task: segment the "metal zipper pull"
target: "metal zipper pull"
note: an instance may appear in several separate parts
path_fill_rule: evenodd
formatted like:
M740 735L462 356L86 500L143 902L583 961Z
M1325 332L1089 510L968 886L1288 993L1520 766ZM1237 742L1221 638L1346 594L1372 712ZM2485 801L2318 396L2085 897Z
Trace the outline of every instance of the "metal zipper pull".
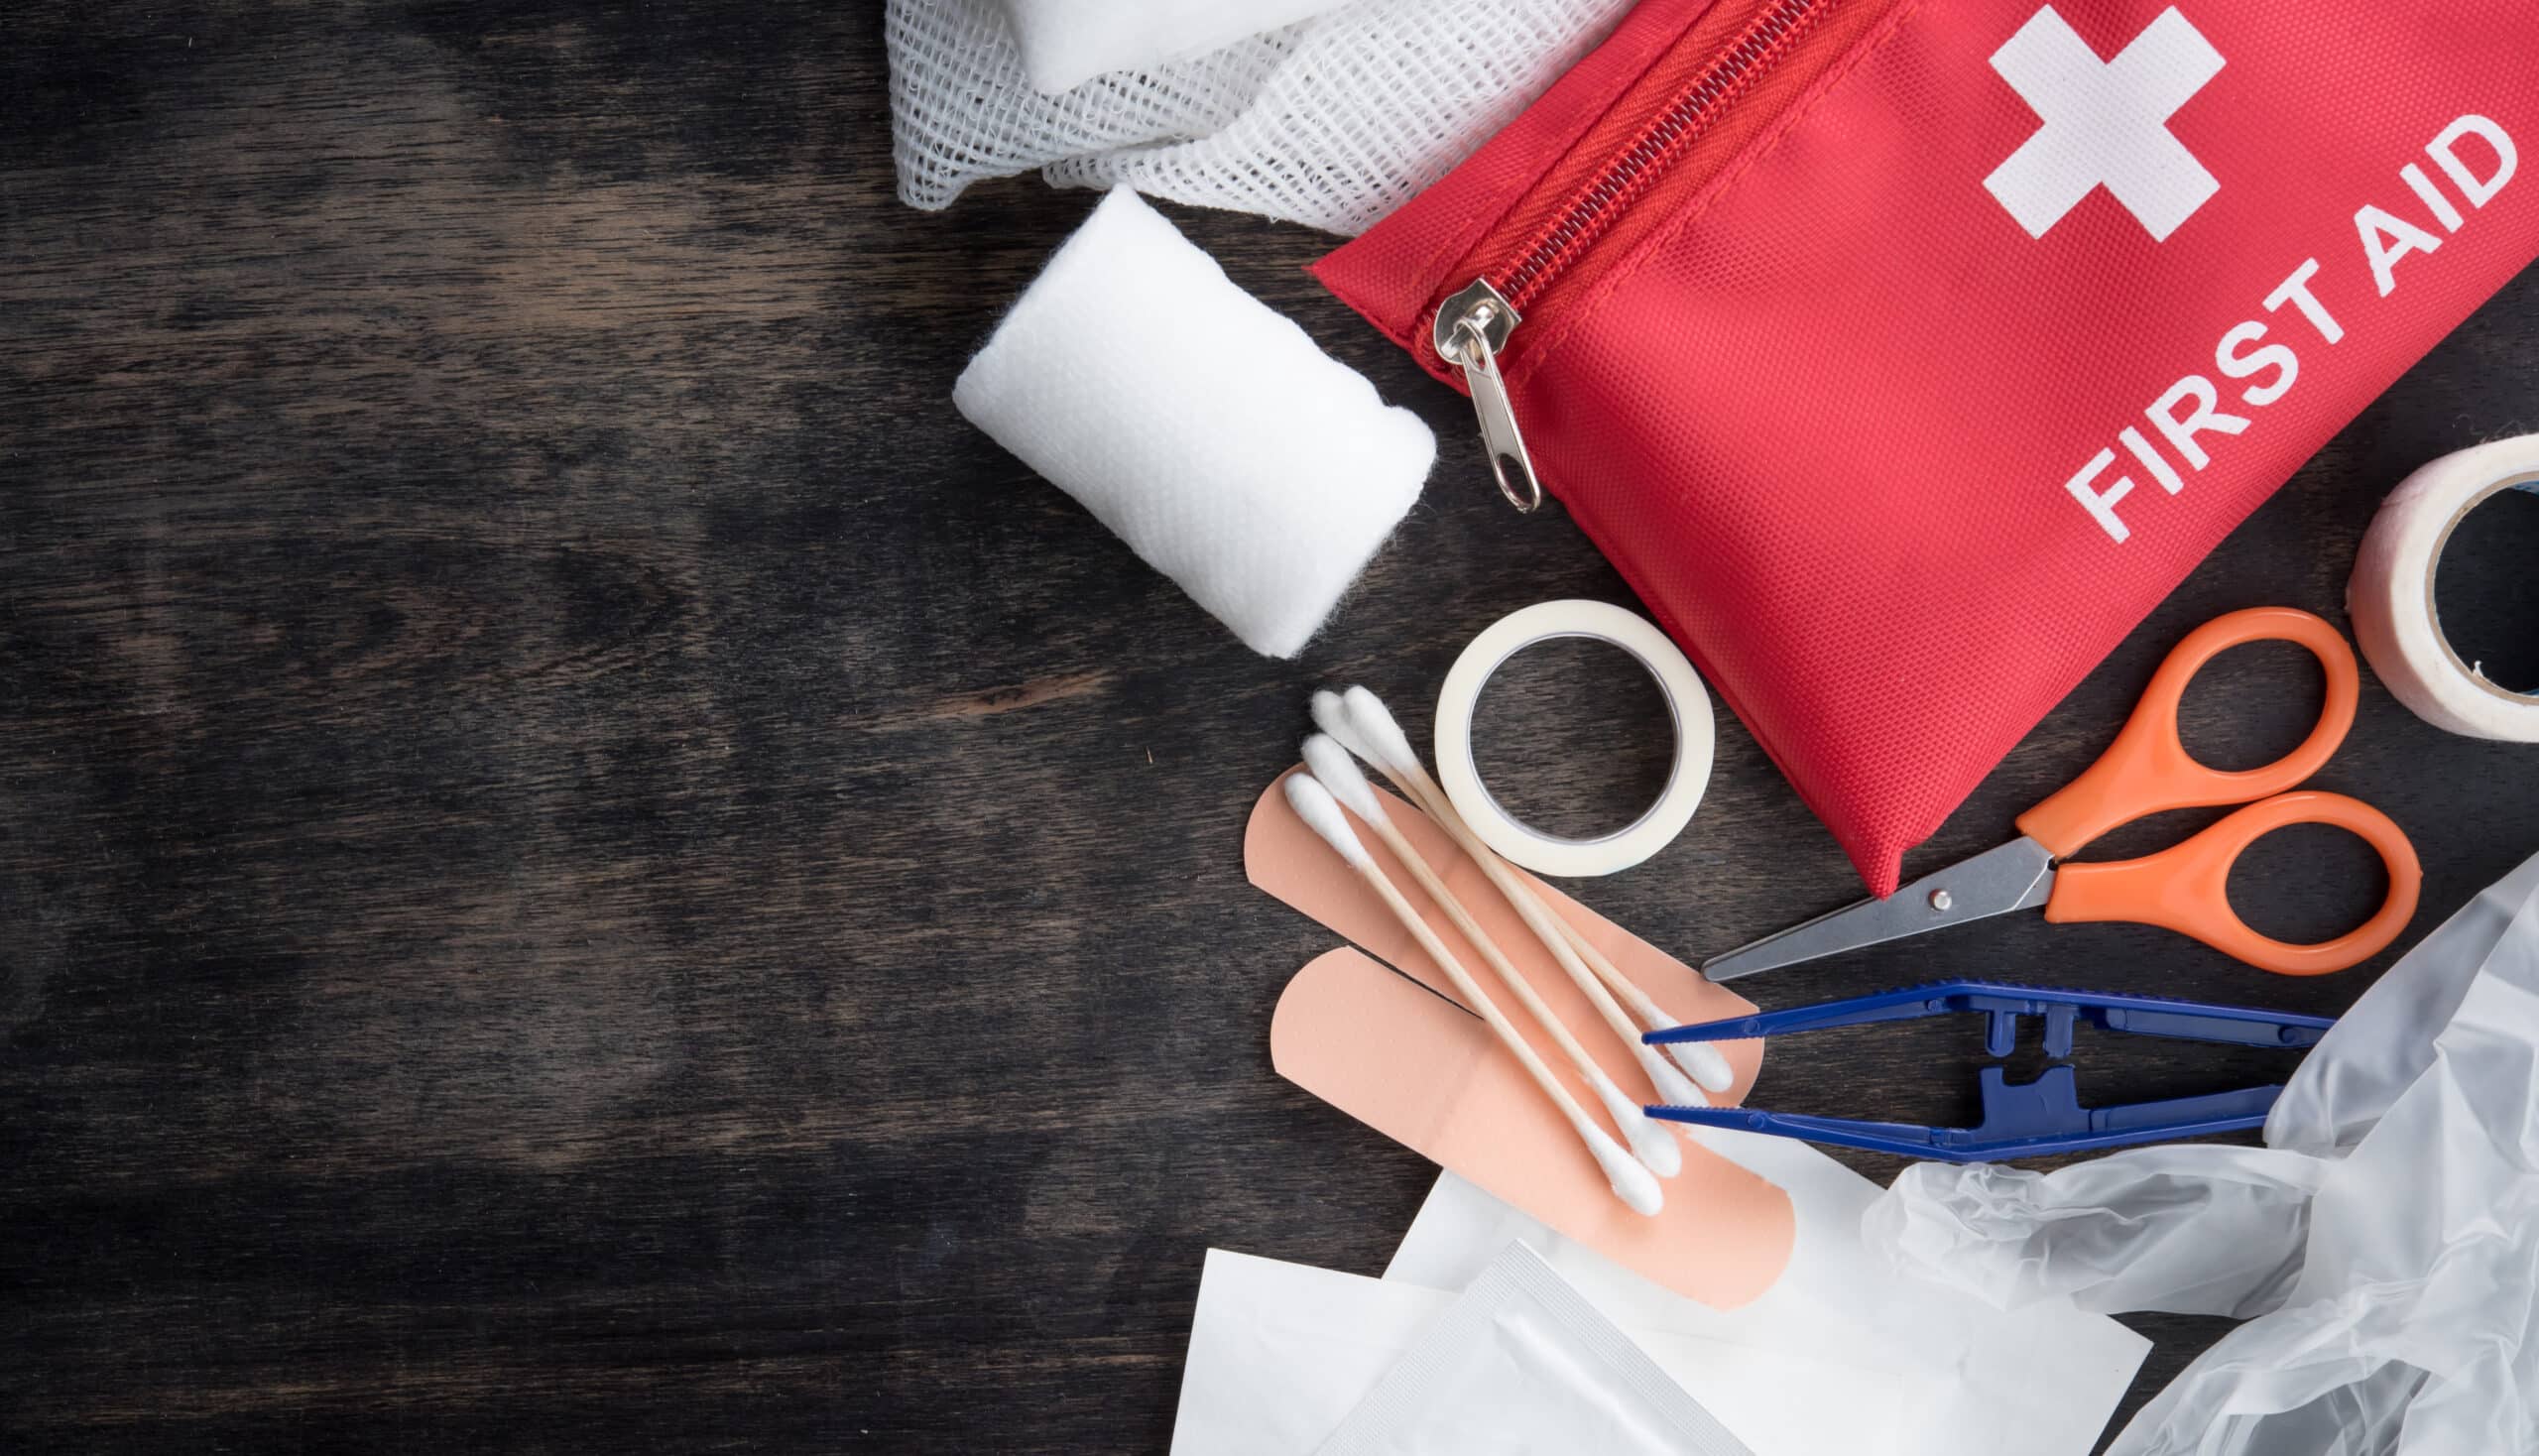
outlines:
M1505 498L1520 512L1530 513L1539 508L1543 496L1498 364L1497 357L1520 317L1489 281L1478 279L1442 303L1432 327L1432 341L1440 356L1461 370L1473 401L1493 473Z

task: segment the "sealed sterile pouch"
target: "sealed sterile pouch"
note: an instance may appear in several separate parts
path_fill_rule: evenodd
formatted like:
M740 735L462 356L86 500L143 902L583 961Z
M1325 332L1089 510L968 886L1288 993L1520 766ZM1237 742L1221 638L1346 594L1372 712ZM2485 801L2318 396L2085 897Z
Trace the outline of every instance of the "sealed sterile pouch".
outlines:
M1510 1246L1442 1312L1318 1449L1315 1456L1415 1456L1444 1452L1595 1452L1602 1456L1752 1456L1751 1452L1534 1253L1520 1244Z
M1605 43L1461 167L1317 266L1318 277L1439 376L1473 394L1487 450L1511 499L1558 496L1826 821L1874 892L1892 892L1902 856L2235 526L2399 374L2539 252L2539 180L2517 179L2518 152L2539 134L2539 6L2508 0L1643 0Z

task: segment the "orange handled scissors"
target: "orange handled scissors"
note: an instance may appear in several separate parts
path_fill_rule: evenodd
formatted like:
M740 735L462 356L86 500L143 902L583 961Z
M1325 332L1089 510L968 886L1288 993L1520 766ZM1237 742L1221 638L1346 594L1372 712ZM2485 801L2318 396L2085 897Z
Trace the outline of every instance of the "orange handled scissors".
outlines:
M2078 779L2016 819L2020 838L1910 884L1888 899L1864 901L1706 961L1701 969L1713 981L1728 980L1983 917L2039 907L2051 922L2125 921L2158 925L2185 933L2253 966L2285 975L2315 975L2346 969L2384 949L2409 922L2419 900L2421 866L2405 833L2381 811L2342 794L2313 790L2285 792L2317 772L2343 743L2356 714L2359 678L2352 649L2332 625L2308 612L2271 606L2230 613L2190 633L2161 665L2114 745ZM2181 742L2176 718L2186 685L2211 659L2231 647L2271 639L2295 643L2316 656L2327 675L2326 707L2305 742L2275 763L2245 772L2220 772L2194 761ZM2228 874L2239 854L2265 833L2295 823L2326 823L2347 829L2369 843L2387 867L2388 893L2380 909L2358 929L2325 942L2295 945L2262 935L2241 921L2228 901ZM2163 810L2234 803L2246 805L2173 848L2140 859L2108 863L2065 863L2066 858L2112 828Z

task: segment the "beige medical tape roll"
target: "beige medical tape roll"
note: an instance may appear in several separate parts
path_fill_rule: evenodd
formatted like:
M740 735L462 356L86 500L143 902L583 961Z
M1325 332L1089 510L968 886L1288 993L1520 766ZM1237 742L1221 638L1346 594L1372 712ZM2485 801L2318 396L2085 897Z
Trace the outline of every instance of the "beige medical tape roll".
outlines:
M1440 781L1454 806L1481 839L1504 858L1541 874L1565 877L1599 877L1640 864L1676 837L1692 816L1706 789L1715 751L1715 723L1706 687L1683 653L1650 622L1625 608L1590 600L1559 600L1524 608L1489 627L1468 645L1447 675L1435 710L1435 749ZM1616 645L1639 661L1656 680L1673 718L1677 749L1668 782L1654 804L1632 823L1612 833L1581 840L1546 834L1511 817L1483 785L1472 749L1472 717L1486 682L1511 656L1535 644L1562 638L1583 638Z
M2539 744L2539 695L2510 691L2483 677L2477 665L2463 662L2441 631L2434 595L2434 576L2455 529L2483 502L2507 489L2539 492L2539 434L2473 447L2432 461L2412 474L2384 501L2361 546L2348 591L2348 607L2362 653L2393 695L2428 723L2457 734L2492 740Z

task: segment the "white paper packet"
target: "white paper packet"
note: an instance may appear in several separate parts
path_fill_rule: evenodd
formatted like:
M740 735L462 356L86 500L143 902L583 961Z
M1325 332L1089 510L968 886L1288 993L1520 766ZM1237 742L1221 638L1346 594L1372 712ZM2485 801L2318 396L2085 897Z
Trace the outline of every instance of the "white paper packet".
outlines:
M1523 1245L1507 1248L1440 1316L1422 1329L1413 1345L1321 1446L1315 1456L1418 1456L1448 1452L1594 1452L1601 1456L1749 1456L1753 1454L1626 1336Z
M1173 1456L1308 1456L1455 1298L1452 1292L1211 1249L1206 1255L1171 1449ZM1626 1326L1626 1331L1664 1371L1760 1456L1878 1456L1894 1413L1913 1398L1900 1380L1888 1372L1840 1365L1820 1358Z
M1205 1255L1169 1456L1306 1456L1320 1444L1410 1345L1418 1330L1452 1302L1452 1293L1210 1248Z
M1913 1456L2083 1456L2091 1450L2149 1349L2149 1341L2103 1315L2085 1314L2059 1298L2004 1312L1962 1290L1900 1274L1861 1239L1861 1216L1880 1192L1875 1185L1802 1142L1758 1135L1709 1131L1703 1143L1787 1190L1799 1223L1789 1266L1771 1289L1738 1310L1715 1309L1658 1287L1510 1207L1452 1173L1442 1174L1385 1274L1385 1278L1449 1288L1469 1279L1511 1241L1525 1241L1596 1305L1654 1350L1662 1337L1703 1339L1752 1351L1776 1351L1824 1370L1876 1369L1900 1395L1883 1402L1833 1378L1785 1389L1816 1415L1853 1414L1866 1429L1850 1442L1816 1449ZM1721 1418L1760 1446L1740 1408L1695 1390Z

